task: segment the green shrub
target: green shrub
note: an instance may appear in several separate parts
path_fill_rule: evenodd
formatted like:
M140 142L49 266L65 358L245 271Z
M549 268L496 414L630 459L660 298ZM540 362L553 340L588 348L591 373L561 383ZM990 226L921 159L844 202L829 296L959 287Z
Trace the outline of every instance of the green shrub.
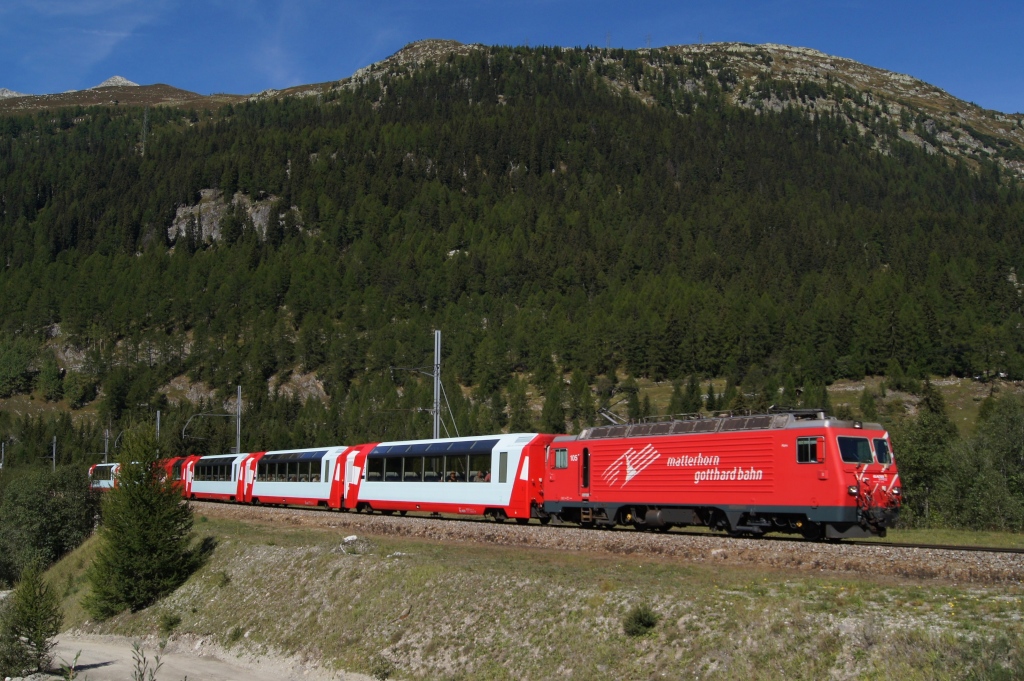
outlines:
M626 635L635 637L644 635L654 628L658 622L658 615L646 604L637 604L628 612L623 621L623 630Z
M180 615L170 612L165 612L161 614L159 623L160 633L165 637L170 635L180 624L182 619Z
M377 681L387 681L395 671L395 665L388 657L382 654L377 654L370 660L370 666L371 676Z

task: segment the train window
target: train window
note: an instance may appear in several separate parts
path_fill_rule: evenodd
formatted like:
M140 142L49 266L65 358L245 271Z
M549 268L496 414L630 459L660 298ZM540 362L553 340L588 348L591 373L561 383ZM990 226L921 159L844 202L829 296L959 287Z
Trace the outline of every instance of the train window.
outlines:
M365 469L366 471L366 481L383 481L384 465L384 458L368 458Z
M586 488L590 487L590 454L588 448L584 448L583 453L581 469L581 487Z
M557 469L563 469L568 468L568 449L555 449L555 463L554 467Z
M506 483L507 479L508 452L500 452L499 457L499 483Z
M869 464L873 462L873 458L870 445L867 438L844 437L839 437L838 440L840 451L843 462L857 464Z
M423 473L423 480L426 482L439 482L443 479L444 465L444 457L440 456L429 456L424 458Z
M384 482L401 482L403 458L398 457L384 459Z
M874 439L875 452L878 462L882 464L891 464L892 460L887 440L879 438L880 439Z
M468 457L464 455L450 455L446 457L445 480L449 482L463 482L467 481L466 474L468 463Z
M182 460L175 463L172 468L172 480L177 481L182 480L181 473L182 465L184 462Z
M474 455L470 457L469 472L469 480L473 482L490 482L490 473L491 455Z
M797 439L797 463L819 463L824 459L819 459L818 444L819 437L803 437Z
M405 458L404 467L404 475L403 480L407 482L414 482L423 481L423 457L416 456Z
M310 481L318 483L322 480L322 472L324 465L323 460L315 462L311 462L311 470Z

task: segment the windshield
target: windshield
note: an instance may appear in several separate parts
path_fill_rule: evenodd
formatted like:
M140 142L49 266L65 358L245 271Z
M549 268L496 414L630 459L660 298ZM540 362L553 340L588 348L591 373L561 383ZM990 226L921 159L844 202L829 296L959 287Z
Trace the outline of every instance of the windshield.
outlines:
M843 437L839 437L838 442L842 460L846 463L863 464L869 464L873 462L873 458L871 449L868 438Z

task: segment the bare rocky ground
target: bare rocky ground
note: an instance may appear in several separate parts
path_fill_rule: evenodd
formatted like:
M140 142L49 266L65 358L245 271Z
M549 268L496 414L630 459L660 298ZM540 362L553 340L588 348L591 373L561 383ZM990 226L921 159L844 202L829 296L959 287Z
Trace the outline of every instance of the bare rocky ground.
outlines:
M1024 579L1024 554L919 549L876 545L831 544L814 542L765 539L737 539L672 532L664 534L628 530L604 531L565 526L516 525L477 521L374 515L194 502L197 511L212 517L288 524L292 526L324 527L383 536L396 536L434 540L627 555L634 554L676 558L695 563L744 565L753 567L933 580L959 584L1020 584Z
M161 653L155 640L140 641L122 636L71 635L66 633L59 638L56 651L57 658L70 664L80 651L76 670L81 680L87 678L91 681L121 681L131 678L136 667L133 658L132 644L137 641L142 644L150 669L154 668L155 656L159 655L161 666L156 678L172 680L187 678L193 681L336 681L367 681L370 677L361 674L327 671L291 658L265 655L260 657L234 654L203 638L191 636L178 637L168 643Z

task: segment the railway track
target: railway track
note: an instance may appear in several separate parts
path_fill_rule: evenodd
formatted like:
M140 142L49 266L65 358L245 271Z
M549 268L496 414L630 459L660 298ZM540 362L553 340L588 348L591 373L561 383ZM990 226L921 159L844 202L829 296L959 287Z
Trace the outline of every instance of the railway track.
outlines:
M908 542L862 541L853 540L842 543L857 546L875 546L901 548L925 550L959 551L1006 554L1024 554L1024 548L1001 547L970 545L954 545L928 544Z
M1021 549L1009 548L846 540L840 543L816 542L786 537L734 538L715 533L675 530L668 532L644 532L626 528L598 531L573 525L497 523L480 519L352 513L341 513L326 510L193 502L197 510L212 517L275 523L285 527L315 527L355 534L398 537L435 542L465 542L495 547L537 549L664 559L679 559L694 563L731 564L772 571L855 574L870 578L885 576L921 580L986 584L1024 584L1024 561L1019 556Z

